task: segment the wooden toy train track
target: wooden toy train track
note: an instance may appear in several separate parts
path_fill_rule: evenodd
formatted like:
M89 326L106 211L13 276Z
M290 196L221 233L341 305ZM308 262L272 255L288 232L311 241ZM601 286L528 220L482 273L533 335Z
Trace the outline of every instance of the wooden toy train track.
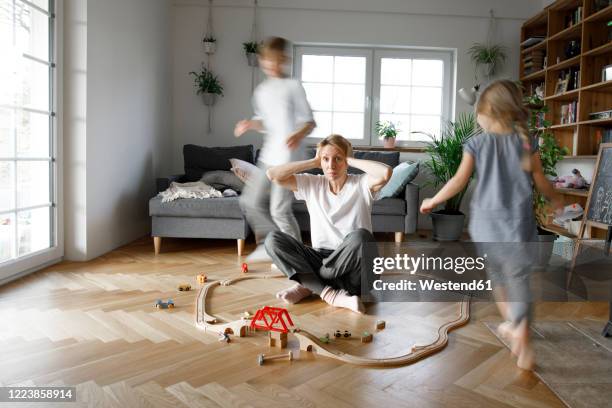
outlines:
M364 366L385 367L390 367L408 365L440 351L448 344L448 333L468 323L470 316L470 297L465 295L459 304L459 313L456 318L443 324L438 328L437 337L433 342L427 345L413 345L409 353L393 357L383 358L372 358L354 355L337 350L330 349L328 344L321 342L318 337L303 329L294 329L293 333L299 341L301 351L315 351L320 355L339 360L346 363ZM207 332L218 334L232 334L236 336L243 337L248 334L251 319L244 319L222 323L215 317L206 312L206 298L212 288L219 286L228 286L238 281L248 279L261 279L284 278L284 275L258 275L248 274L222 281L216 281L208 283L200 289L196 301L196 326Z

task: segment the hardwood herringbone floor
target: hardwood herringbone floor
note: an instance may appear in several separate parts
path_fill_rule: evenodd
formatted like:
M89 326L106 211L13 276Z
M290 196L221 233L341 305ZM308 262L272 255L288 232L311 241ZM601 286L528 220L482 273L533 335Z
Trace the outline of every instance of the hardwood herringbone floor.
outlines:
M76 385L78 403L64 406L135 407L289 407L367 407L372 406L407 407L554 407L563 405L534 375L517 370L510 354L480 321L498 318L492 304L474 304L471 323L451 333L448 347L440 353L410 366L392 369L364 369L307 353L298 354L295 362L275 361L261 367L257 365L256 355L269 351L263 332L225 344L194 327L194 301L197 291L177 292L176 285L186 281L196 288L195 276L205 272L211 280L225 278L239 274L242 260L236 256L234 241L164 239L161 255L154 256L151 239L144 238L87 263L63 262L0 288L0 385ZM457 311L452 305L406 303L381 305L364 317L328 307L317 298L288 308L299 325L315 333L332 332L336 329L353 330L354 338L339 342L344 350L371 355L389 356L406 353L412 344L429 340L439 322ZM252 312L264 305L279 305L273 294L288 283L283 279L243 281L231 287L215 289L209 308L214 315L235 320L245 309ZM536 318L605 318L605 304L538 304ZM373 344L362 345L357 337L361 330L370 329L377 317L387 320L387 329L376 334ZM155 299L172 297L177 306L174 310L157 310L152 307ZM269 272L269 265L251 265L251 273ZM290 336L290 348L297 349L297 341Z

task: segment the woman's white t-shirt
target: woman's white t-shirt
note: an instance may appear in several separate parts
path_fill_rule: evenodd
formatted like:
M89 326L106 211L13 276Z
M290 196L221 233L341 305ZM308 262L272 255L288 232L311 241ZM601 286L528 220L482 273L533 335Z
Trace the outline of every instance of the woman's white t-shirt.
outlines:
M322 175L299 174L295 175L297 187L295 194L296 199L304 199L309 212L312 247L319 249L328 249L335 250L349 233L358 229L363 228L372 232L371 211L373 197L368 185L367 174L356 175L349 174L344 185L338 194L334 194L331 190L327 179Z

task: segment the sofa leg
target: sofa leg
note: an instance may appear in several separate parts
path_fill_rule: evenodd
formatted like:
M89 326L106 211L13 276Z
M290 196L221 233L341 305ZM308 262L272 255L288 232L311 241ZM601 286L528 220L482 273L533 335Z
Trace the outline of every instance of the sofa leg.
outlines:
M156 255L160 254L161 246L162 237L156 237L158 236L154 237L153 236L154 244L154 250Z
M243 239L237 239L237 246L238 256L242 256L244 250L245 240Z
M404 234L403 232L395 232L395 241L396 243L400 243L403 242Z

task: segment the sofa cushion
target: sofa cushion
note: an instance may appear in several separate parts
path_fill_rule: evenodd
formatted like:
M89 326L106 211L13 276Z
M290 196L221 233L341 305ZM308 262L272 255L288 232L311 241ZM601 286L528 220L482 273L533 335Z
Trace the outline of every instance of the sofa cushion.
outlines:
M203 174L201 181L213 187L218 190L222 191L228 189L232 189L238 192L242 191L244 187L244 182L236 175L230 171L220 170L213 170L215 171L210 171Z
M396 197L403 193L407 184L413 180L417 175L419 171L419 163L417 162L408 161L400 164L394 168L392 176L386 185L378 193L377 199L381 199L391 197Z
M400 198L384 198L386 199L377 200L373 202L372 215L406 215L406 201ZM307 208L305 202L302 200L295 200L293 204L293 211L296 213L308 213Z
M243 216L239 204L239 197L228 197L204 199L180 199L169 202L162 203L160 197L153 197L149 203L149 212L150 216L180 217L197 218L220 218L241 219Z
M231 166L229 159L234 158L246 161L250 163L254 163L254 149L253 145L222 147L206 147L188 144L183 148L185 174L187 181L199 181L205 171L220 170L230 170Z

